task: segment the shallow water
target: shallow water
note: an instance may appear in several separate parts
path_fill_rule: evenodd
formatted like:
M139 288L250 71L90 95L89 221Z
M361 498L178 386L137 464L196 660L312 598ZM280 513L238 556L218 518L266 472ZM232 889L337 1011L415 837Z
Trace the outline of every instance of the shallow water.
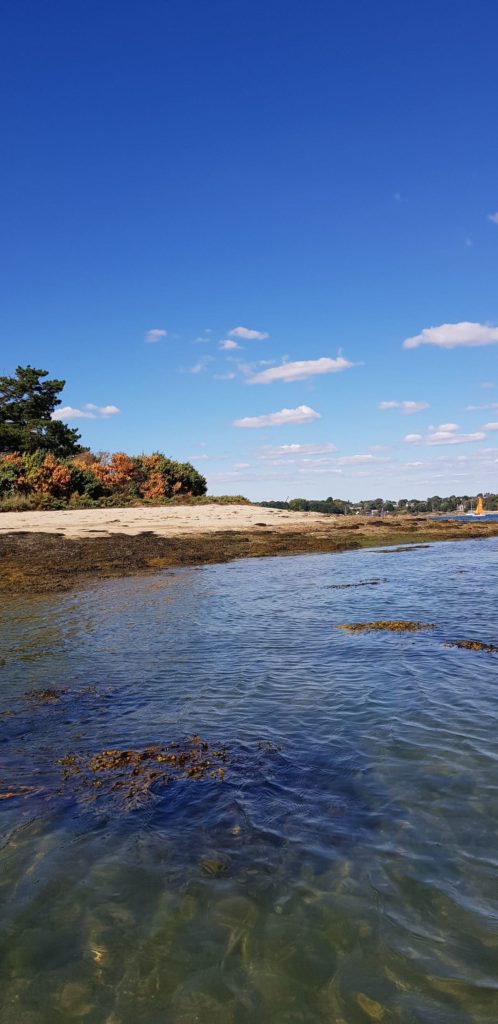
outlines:
M0 895L3 906L0 945L1 1024L63 1024L74 1019L99 1024L271 1024L290 1023L495 1024L498 1017L498 655L446 648L445 641L465 638L497 643L498 539L433 545L420 551L375 551L252 560L109 582L74 595L14 600L3 612L2 630L0 779L5 790L31 786L34 792L0 802ZM59 757L178 741L194 733L230 749L224 779L178 780L154 787L132 805L112 791L81 787L79 777L63 782ZM413 619L437 623L436 630L419 634L345 633L337 624L372 620ZM25 692L48 687L67 690L56 700L40 704ZM336 585L375 579L381 582L354 589Z

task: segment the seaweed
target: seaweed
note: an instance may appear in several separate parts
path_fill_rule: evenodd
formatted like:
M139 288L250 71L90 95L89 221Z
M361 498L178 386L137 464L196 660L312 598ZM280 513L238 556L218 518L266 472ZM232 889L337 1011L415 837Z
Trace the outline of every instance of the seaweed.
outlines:
M123 801L126 808L130 809L149 797L159 790L177 781L194 782L208 781L223 784L227 770L234 767L236 762L240 765L247 759L250 767L254 767L260 757L253 750L241 751L237 759L226 745L211 744L196 734L181 741L164 745L156 744L140 749L106 749L89 754L69 753L57 761L62 771L63 783L74 787L76 793L92 800L109 797ZM267 754L281 751L282 747L266 740L257 740L257 750Z
M195 735L180 743L173 743L165 746L153 745L140 750L128 749L106 749L90 755L69 754L59 760L64 781L79 776L79 785L107 793L121 791L128 802L148 795L153 785L166 785L174 779L202 780L207 778L223 782L228 754L227 747L210 747L208 742Z
M47 688L38 690L34 689L26 692L25 696L32 701L36 701L40 703L50 703L59 700L61 696L67 693L67 690L63 688Z
M457 640L455 641L449 641L444 644L445 647L454 648L498 654L498 646L492 644L474 640Z
M376 586L381 584L387 582L387 578L374 578L368 580L346 583L331 584L326 586L329 589L346 589L370 586Z
M36 792L34 787L24 785L15 787L3 788L0 783L0 801L14 799L20 797L26 797Z
M351 632L385 631L396 632L415 632L432 629L436 628L434 623L424 623L416 621L387 621L382 620L378 621L364 623L340 624L337 628Z

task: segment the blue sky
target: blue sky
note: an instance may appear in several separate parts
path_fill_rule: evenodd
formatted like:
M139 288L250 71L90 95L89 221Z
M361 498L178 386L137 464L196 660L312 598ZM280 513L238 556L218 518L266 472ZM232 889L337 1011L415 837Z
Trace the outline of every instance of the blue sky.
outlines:
M192 462L206 475L211 493L243 493L252 498L413 496L498 490L498 270L497 4L492 0L420 0L416 3L362 0L145 0L134 2L18 0L4 8L0 44L1 178L0 374L28 362L65 378L64 415L92 448L133 452L157 450Z

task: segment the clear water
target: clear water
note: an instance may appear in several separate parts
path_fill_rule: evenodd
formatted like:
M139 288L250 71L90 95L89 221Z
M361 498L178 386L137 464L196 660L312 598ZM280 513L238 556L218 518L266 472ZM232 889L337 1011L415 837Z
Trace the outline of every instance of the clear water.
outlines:
M1 685L1 778L3 787L32 786L33 795L0 801L0 999L2 1024L63 1024L74 1020L103 1024L297 1024L367 1024L372 1021L421 1024L496 1024L498 1011L498 656L444 647L445 640L471 638L497 643L498 541L494 539L395 553L373 551L247 561L109 582L74 595L13 600L3 611ZM67 753L166 743L194 733L228 745L235 753L223 782L184 780L153 790L140 806L128 810L104 795L92 802L62 781L57 759ZM436 622L436 631L419 634L348 634L335 628L339 623L394 618ZM24 697L27 690L48 686L68 689L58 702L41 706ZM376 577L386 581L373 587L334 589L334 585ZM258 739L282 745L283 750L259 751Z

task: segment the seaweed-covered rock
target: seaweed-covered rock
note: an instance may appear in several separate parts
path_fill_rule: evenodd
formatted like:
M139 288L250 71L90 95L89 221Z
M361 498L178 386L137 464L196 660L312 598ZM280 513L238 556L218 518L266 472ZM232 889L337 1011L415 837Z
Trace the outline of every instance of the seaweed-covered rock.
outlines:
M351 632L385 631L396 632L415 632L434 629L436 624L430 623L424 623L416 621L406 621L398 620L390 621L381 620L365 623L341 624L337 628Z

